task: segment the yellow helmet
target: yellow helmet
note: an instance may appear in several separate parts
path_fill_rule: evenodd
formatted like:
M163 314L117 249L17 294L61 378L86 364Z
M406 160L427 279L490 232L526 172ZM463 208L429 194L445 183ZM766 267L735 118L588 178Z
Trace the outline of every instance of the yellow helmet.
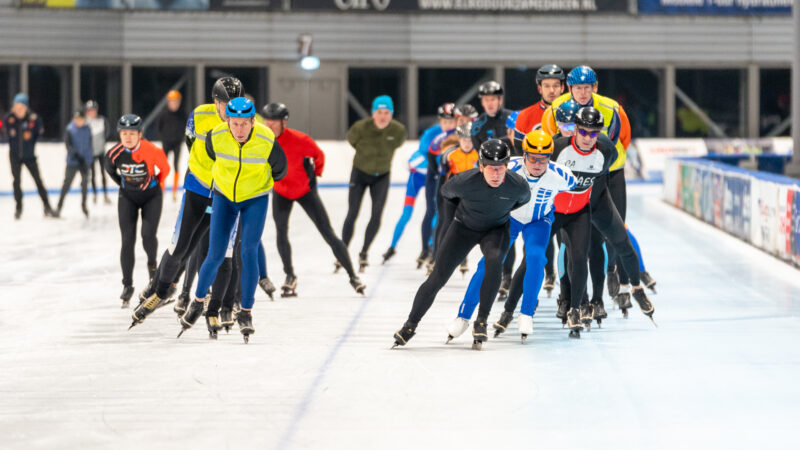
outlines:
M529 132L525 137L522 145L524 152L536 154L551 154L554 149L554 144L551 136L540 129Z

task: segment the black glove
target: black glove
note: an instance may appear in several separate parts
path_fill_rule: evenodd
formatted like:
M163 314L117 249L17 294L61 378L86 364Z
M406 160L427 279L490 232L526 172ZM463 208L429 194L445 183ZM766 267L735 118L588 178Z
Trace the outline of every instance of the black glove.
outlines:
M309 181L309 186L311 190L315 189L317 185L314 160L310 157L304 157L303 160L303 166Z

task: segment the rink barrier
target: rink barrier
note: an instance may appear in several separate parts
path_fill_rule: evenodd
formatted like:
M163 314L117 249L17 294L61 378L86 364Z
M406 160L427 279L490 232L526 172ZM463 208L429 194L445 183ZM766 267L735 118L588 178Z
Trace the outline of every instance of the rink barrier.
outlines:
M663 196L665 201L704 221L745 241L791 264L800 267L800 180L787 177L743 169L722 163L698 158L676 158L665 161Z

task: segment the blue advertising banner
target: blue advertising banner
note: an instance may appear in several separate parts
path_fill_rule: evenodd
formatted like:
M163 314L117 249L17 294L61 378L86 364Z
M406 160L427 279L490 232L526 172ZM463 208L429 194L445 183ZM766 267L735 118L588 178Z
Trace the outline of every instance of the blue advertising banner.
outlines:
M638 0L638 13L643 14L695 15L791 15L792 0Z

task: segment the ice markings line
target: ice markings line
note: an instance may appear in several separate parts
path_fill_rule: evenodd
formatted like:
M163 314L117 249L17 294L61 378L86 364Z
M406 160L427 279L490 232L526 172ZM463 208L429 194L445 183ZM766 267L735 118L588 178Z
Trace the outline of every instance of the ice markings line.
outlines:
M375 291L384 277L386 270L385 265L380 272L378 277L368 295L364 298L360 307L347 326L345 332L339 339L326 358L314 379L304 395L293 416L289 425L282 435L277 447L279 449L288 449L301 421L303 420L313 399L327 372L329 367L338 354L339 350L349 337L353 329L361 317L368 304L372 299Z

